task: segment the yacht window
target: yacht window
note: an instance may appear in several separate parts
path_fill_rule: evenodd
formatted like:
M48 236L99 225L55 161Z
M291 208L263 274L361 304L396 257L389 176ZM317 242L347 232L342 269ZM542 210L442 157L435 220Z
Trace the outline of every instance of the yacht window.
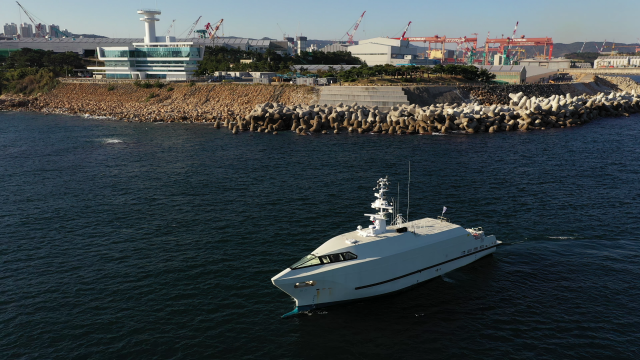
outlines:
M355 259L358 257L350 252L346 252L348 253L333 254L317 257L313 255L309 255L305 257L290 267L291 270L296 269L313 266L332 263L338 262Z
M349 252L341 254L343 255L345 261L348 260L356 259L357 257L357 256L350 252Z
M308 255L303 258L299 261L294 264L289 268L294 269L312 266L319 265L321 264L320 259L313 255Z
M329 255L330 259L331 257L331 262L338 262L343 261L342 255L340 254L332 254L334 255Z

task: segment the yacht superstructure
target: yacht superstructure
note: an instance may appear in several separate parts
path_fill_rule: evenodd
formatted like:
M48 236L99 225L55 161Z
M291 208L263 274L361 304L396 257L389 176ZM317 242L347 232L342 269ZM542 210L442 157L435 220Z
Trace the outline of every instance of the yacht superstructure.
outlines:
M376 189L376 199L370 206L378 211L374 214L366 214L372 223L367 229L358 226L357 230L334 237L300 260L271 279L273 284L294 298L296 302L296 308L285 316L342 302L380 295L396 291L430 279L470 263L494 252L501 243L493 236L487 236L481 228L466 229L451 223L444 216L437 219L426 218L409 222L396 221L393 225L387 226L387 217L394 212L393 205L388 202L385 194L388 190L388 179L379 179Z

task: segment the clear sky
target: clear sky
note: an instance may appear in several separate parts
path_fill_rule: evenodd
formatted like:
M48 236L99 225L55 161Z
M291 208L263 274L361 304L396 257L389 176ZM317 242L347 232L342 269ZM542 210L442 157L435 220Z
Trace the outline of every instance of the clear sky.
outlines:
M355 40L381 36L398 37L409 21L413 22L407 36L431 36L436 35L452 37L470 36L475 32L483 40L491 30L491 37L510 36L517 21L521 22L517 34L529 37L552 37L555 42L612 41L635 44L640 36L640 0L537 0L533 1L495 0L486 1L474 0L437 1L327 0L318 1L298 0L294 1L272 0L268 1L250 0L225 1L157 0L117 0L86 1L72 0L20 0L22 5L46 24L54 23L75 33L90 33L112 37L143 37L144 27L135 11L139 8L159 8L162 12L157 28L158 35L165 33L172 20L176 19L176 36L186 32L199 15L203 16L199 26L224 18L224 35L255 38L269 37L280 39L283 31L292 36L300 33L312 39L334 40L341 39L363 11L367 12ZM13 0L0 0L0 23L29 21Z

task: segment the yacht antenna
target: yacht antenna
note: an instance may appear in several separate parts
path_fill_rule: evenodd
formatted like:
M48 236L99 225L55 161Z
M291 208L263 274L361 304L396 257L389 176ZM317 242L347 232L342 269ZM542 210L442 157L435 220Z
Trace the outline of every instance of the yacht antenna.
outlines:
M411 164L409 160L409 173L408 190L408 197L407 214L407 222L409 222L409 214L410 196L410 189L411 171Z
M400 209L400 185L398 182L398 199L397 210L396 214L397 216Z

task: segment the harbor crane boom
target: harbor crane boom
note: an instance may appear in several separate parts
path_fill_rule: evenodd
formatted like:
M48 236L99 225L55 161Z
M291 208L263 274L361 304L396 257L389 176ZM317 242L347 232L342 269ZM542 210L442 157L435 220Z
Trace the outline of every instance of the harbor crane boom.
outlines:
M66 33L54 27L50 28L58 35L63 38L66 38L70 36ZM49 34L52 35L54 34Z
M401 37L400 36L400 40L404 40L405 38L405 36L412 22L413 21L410 21L404 31Z
M176 19L174 19L168 29L165 35L165 36L169 36L172 29L175 23Z
M598 53L602 53L604 51L606 42L606 38L605 41L603 43L602 48L598 48L597 45L595 45L597 50L598 50Z
M209 34L209 38L213 41L216 35L216 34L224 20L225 19L221 19L215 26L211 26L211 25L209 22L206 26L205 24L205 29L207 30Z
M189 38L192 33L202 17L203 16L199 16L197 20L194 22L187 35L186 38Z
M42 35L41 28L41 24L36 22L33 18L31 14L17 1L16 2L36 28L36 37L38 37L38 35Z
M519 23L519 22L518 20L516 24L511 38L514 39L515 39L515 38L517 31ZM508 48L509 50L511 49L511 45L510 44Z
M353 40L354 36L358 29L361 22L362 22L363 18L366 13L366 11L365 10L357 21L355 25L351 34L347 31L348 41L349 44L353 44L354 42Z

